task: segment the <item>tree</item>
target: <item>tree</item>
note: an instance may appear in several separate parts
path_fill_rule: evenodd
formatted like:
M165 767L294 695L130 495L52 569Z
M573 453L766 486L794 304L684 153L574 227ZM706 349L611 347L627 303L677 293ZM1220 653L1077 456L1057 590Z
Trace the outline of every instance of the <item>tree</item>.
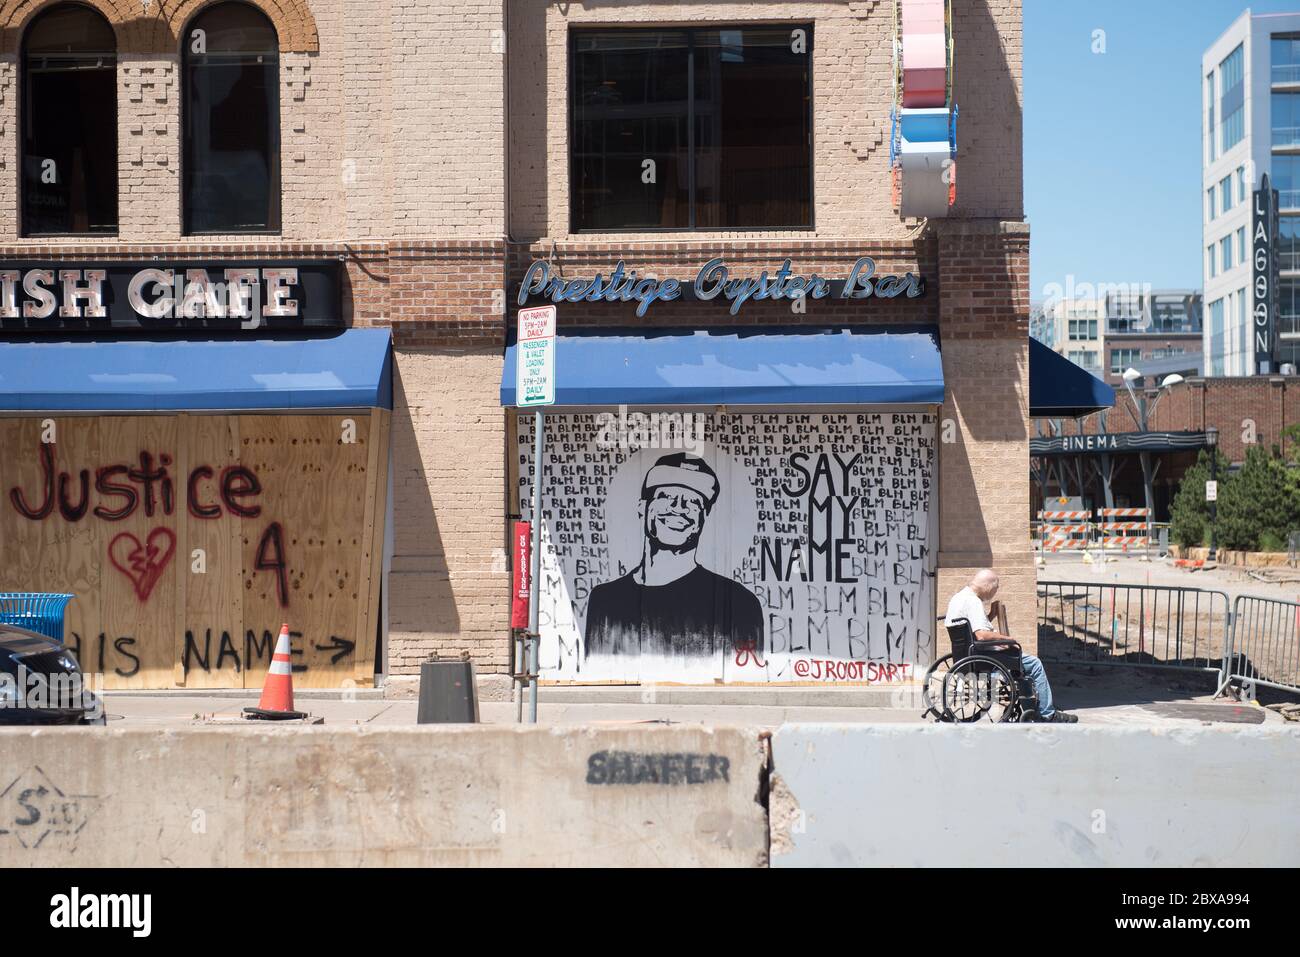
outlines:
M1187 470L1182 479L1178 490L1171 504L1171 536L1176 543L1185 548L1204 544L1208 540L1209 528L1209 512L1205 497L1205 484L1210 475L1209 458L1206 452L1202 450L1199 455L1196 464ZM1220 488L1225 484L1221 480Z
M1260 444L1249 447L1242 469L1229 481L1221 485L1218 503L1218 543L1225 548L1251 551L1262 550L1280 550L1285 548L1288 534L1300 521L1300 499L1286 467L1280 456L1267 451Z

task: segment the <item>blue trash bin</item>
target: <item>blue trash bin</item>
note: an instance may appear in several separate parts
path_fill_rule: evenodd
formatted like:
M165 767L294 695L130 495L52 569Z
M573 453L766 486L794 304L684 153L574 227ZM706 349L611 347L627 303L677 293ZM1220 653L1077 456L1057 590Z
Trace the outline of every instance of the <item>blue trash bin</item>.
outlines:
M0 592L0 623L12 625L42 634L60 642L64 641L64 622L66 605L74 596L70 594Z

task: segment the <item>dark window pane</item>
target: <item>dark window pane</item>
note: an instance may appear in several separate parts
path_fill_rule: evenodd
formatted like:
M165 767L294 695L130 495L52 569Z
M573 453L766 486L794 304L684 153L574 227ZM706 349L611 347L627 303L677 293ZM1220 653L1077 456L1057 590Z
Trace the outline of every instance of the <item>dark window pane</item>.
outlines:
M699 30L575 30L572 42L572 100L571 209L573 229L700 228L785 228L811 225L810 28L801 26ZM794 29L802 32L800 52L794 52Z
M186 231L191 233L273 231L280 229L278 44L273 27L262 13L242 3L223 3L204 12L193 21L185 34L185 195Z
M700 31L695 38L697 151L696 156L696 226L703 228L784 228L810 226L811 135L810 130L809 75L810 53L794 52L790 27Z
M682 32L604 31L578 34L574 46L574 141L571 162L572 219L577 229L601 229L625 227L685 227L689 225L687 113L689 51L686 36Z
M29 27L23 43L23 89L22 222L24 234L65 233L111 233L117 230L117 121L115 40L111 27L98 12L74 3L51 7Z

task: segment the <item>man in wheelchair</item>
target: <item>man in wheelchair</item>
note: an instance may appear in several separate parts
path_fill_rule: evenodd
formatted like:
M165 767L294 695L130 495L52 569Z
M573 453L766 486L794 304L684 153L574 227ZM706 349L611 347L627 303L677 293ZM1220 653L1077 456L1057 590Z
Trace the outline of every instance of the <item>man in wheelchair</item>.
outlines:
M942 684L942 707L932 709L944 720L976 720L999 703L993 700L981 702L978 695L963 690L979 676L992 683L990 676L1006 675L1000 693L991 694L992 699L1001 697L1004 712L993 720L1017 721L1022 720L1058 723L1076 723L1077 717L1054 707L1051 688L1042 663L1036 656L1022 653L1019 644L995 628L986 611L986 603L994 600L999 588L999 578L992 569L982 569L950 601L944 621L955 641L951 667L955 673ZM968 632L970 644L965 648L958 648L958 635ZM1020 687L1033 693L1020 696ZM969 630L963 627L962 622L969 622Z

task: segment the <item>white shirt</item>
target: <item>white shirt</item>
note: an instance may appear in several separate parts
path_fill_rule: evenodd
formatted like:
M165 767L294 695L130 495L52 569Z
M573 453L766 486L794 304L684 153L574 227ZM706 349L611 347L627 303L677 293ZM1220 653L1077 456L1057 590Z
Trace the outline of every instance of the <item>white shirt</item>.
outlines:
M973 633L984 631L997 631L987 616L983 602L968 585L953 596L948 606L945 622L945 626L951 626L955 620L964 618L968 620Z

